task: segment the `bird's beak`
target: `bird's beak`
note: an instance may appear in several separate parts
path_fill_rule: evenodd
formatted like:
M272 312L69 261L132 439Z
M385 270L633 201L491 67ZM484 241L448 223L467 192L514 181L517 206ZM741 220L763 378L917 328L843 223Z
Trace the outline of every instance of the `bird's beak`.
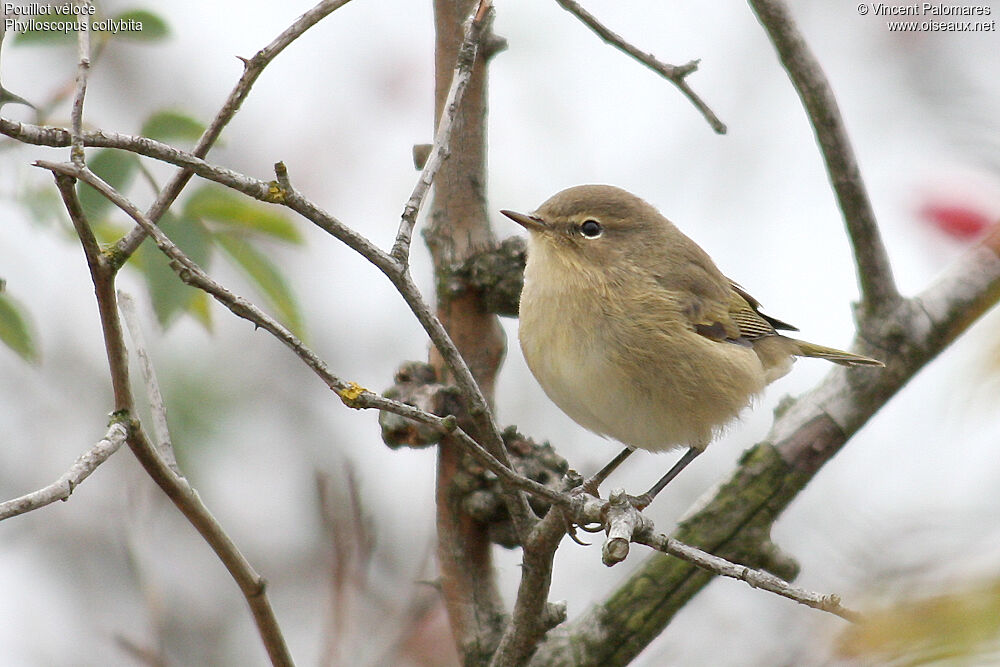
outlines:
M528 230L536 232L544 232L549 230L549 226L544 220L537 216L519 213L508 210L501 210L501 213Z

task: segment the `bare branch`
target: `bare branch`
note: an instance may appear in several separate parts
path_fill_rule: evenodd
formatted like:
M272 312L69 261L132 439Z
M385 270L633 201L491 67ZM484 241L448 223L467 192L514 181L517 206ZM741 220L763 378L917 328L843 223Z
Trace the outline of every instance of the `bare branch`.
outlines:
M769 36L804 106L820 147L831 183L838 199L853 248L864 313L869 316L886 315L899 304L900 297L866 188L834 95L825 74L797 28L785 2L781 0L748 0Z
M197 492L184 477L173 472L160 457L137 422L133 421L129 430L128 444L144 469L206 541L223 564L239 587L250 608L261 637L273 665L291 667L293 662L266 593L267 583L255 570L202 501Z
M462 663L479 665L489 661L503 632L507 614L493 568L491 542L488 527L472 519L456 500L456 489L462 473L463 448L452 438L443 438L437 448L437 482L435 495L438 563L441 574L441 592ZM449 159L443 163L435 179L433 202L423 234L431 255L438 287L442 284L446 269L461 263L471 254L495 244L486 198L487 74L488 50L484 45L475 61L472 75L451 133ZM467 289L458 295L436 290L435 317L465 359L479 390L471 397L465 389L466 379L453 373L453 364L439 347L431 348L428 360L443 381L459 385L465 398L471 433L501 462L508 457L489 408L504 347L502 330L496 317L485 311L476 293ZM477 0L434 0L435 52L435 121L447 119L449 97L469 15L476 12ZM524 544L536 521L523 494L513 492L505 485L500 487L518 542Z
M434 143L422 169L418 182L405 206L391 255L400 263L407 265L412 235L421 206L440 167L449 154L449 141L461 101L472 75L480 40L492 11L491 1L481 0L476 13L468 22L456 65L442 116L439 120Z
M23 496L0 503L0 521L15 516L29 512L59 500L64 501L68 499L77 486L81 483L99 466L118 450L126 440L127 428L116 420L111 425L104 438L79 457L71 468L50 485Z
M233 176L237 177L239 185L228 185L252 197L273 203L278 203L298 213L315 225L357 252L390 278L401 274L406 269L391 256L372 243L365 237L326 211L320 208L296 190L290 182L286 166L280 162L275 164L275 171L280 188L276 189L272 185L230 172ZM204 174L200 165L197 170L199 176L227 185L217 178L216 168L204 164Z
M650 53L645 53L605 26L574 0L555 0L559 5L574 15L603 40L654 71L675 85L703 116L717 134L725 134L727 130L726 126L711 109L687 84L686 77L697 70L699 61L693 60L681 66L671 65L660 61Z
M62 199L83 247L94 286L103 333L114 395L114 411L132 412L134 407L128 371L127 351L124 344L117 309L114 282L115 271L101 250L86 218L77 195L75 177L69 174L53 172ZM74 170L86 169L85 164L74 165Z
M90 31L86 29L78 30L77 40L78 50L78 64L76 78L76 87L71 109L71 129L73 137L71 151L71 160L78 165L84 164L84 156L82 136L82 120L84 100L86 94L87 84L91 64L90 57ZM78 0L73 4L80 5L88 5L87 0Z
M837 595L823 595L794 586L773 574L732 562L683 543L664 534L656 532L653 523L633 506L630 498L621 490L611 494L605 506L592 504L587 508L590 514L589 519L599 519L604 523L607 536L603 551L605 565L611 566L623 561L627 555L629 542L646 545L660 552L674 556L713 574L746 581L750 586L771 592L804 605L834 614L854 623L862 621L861 615L842 606Z
M538 523L523 547L521 578L512 614L490 663L490 667L510 667L526 664L547 631L565 621L566 617L565 604L548 603L555 552L571 521L569 513L565 514L557 507L553 506L542 520Z
M634 538L636 542L681 559L714 574L744 581L754 588L762 589L815 609L833 614L853 623L863 622L862 615L843 606L838 595L832 594L824 595L797 587L770 573L731 562L680 542L661 533L655 533L651 530L637 532Z
M512 469L498 428L487 400L464 358L441 321L426 302L405 266L372 245L364 238L325 212L292 188L283 167L276 169L282 188L279 196L274 200L297 212L331 234L356 249L378 267L396 288L429 337L450 371L457 385L470 404L469 411L476 419L488 451L508 469ZM531 515L525 499L506 498L513 521L522 524L522 534L526 534Z
M83 133L86 145L119 148L185 167L200 176L239 191L261 201L280 204L295 211L349 246L371 262L385 274L396 287L444 359L459 386L472 403L471 412L481 415L480 419L492 422L491 410L465 361L443 326L425 301L403 265L342 222L317 206L294 189L283 164L275 164L277 183L256 180L224 168L211 165L200 158L149 138L99 131ZM51 146L69 145L70 133L58 128L41 127L0 118L0 133L30 143ZM38 160L39 166L89 181L86 176L57 163ZM484 433L494 443L491 447L505 459L499 430L494 425ZM134 219L141 214L118 194L113 201ZM267 329L285 341L293 350L302 343L287 330L283 333ZM212 294L231 310L239 305L222 290ZM197 280L204 274L200 270L187 275L189 279ZM333 384L327 383L338 391L347 388L347 383ZM152 227L156 222L148 216L142 216ZM318 359L302 358L311 366ZM234 311L238 315L246 318L246 310ZM95 185L107 197L110 193ZM325 381L330 378L321 374Z
M135 352L140 362L145 382L147 396L153 420L154 445L159 455L175 473L180 474L172 444L167 421L166 406L161 393L153 364L148 351L136 311L134 299L122 290L117 290L118 306L126 325L133 343Z
M441 355L463 393L471 402L470 411L490 427L483 430L493 456L510 469L499 431L493 420L490 408L467 364L446 330L427 304L405 267L354 230L317 206L293 188L283 163L275 164L277 183L260 181L227 169L209 164L199 157L147 138L101 131L84 132L84 145L118 148L181 166L204 178L232 188L261 201L280 204L295 211L349 246L375 265L397 288ZM332 375L324 363L310 351L286 328L252 304L236 296L212 281L160 231L157 243L167 255L190 269L179 273L182 280L206 291L237 315L253 322L279 338L316 372L326 384L339 393L350 388L351 384ZM153 229L156 223L93 174L70 168L63 164L40 160L35 165L90 183L135 220L139 229ZM33 144L51 146L68 146L72 136L64 129L38 126L0 118L0 133ZM526 504L518 501L519 509L511 514L530 522ZM112 251L116 266L124 260ZM367 407L392 408L373 405Z
M251 59L241 59L245 66L243 74L212 122L199 139L193 151L193 155L202 158L206 155L245 100L255 82L268 64L285 48L328 14L346 4L350 0L323 0L300 17L269 44L260 50ZM147 217L155 223L172 204L191 178L193 172L181 168L169 181L147 212ZM116 244L114 254L123 261L133 254L147 234L137 226Z

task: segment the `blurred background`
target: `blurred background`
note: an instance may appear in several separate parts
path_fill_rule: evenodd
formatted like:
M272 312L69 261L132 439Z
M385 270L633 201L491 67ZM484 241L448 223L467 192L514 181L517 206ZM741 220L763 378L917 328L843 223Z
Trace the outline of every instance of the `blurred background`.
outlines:
M745 4L591 0L584 6L639 48L673 64L702 59L689 82L730 128L719 137L674 87L602 42L552 1L498 0L494 29L510 46L492 61L490 78L489 207L529 210L563 187L588 182L617 184L646 198L698 242L775 316L798 325L806 339L840 347L850 343L857 284L843 225L806 117L761 27ZM449 631L432 587L434 451L390 451L381 443L375 413L350 411L274 339L211 303L211 331L189 314L161 327L139 272L125 270L119 286L134 295L161 381L180 463L201 496L270 586L270 596L298 664L453 665ZM802 564L798 584L863 608L890 607L935 594L972 595L1000 589L1000 360L995 309L919 375L823 470L776 524L773 539ZM241 595L208 548L123 449L75 491L70 500L1 523L0 534L0 661L5 665L211 664L262 665L267 662ZM798 2L793 11L836 92L901 287L908 295L922 290L1000 216L1000 55L996 33L889 32L884 17L858 15L856 3ZM433 140L433 20L430 2L355 0L311 29L269 65L209 160L257 178L270 179L274 161L284 161L298 190L383 247L388 247L416 177L410 147ZM3 142L0 148L0 277L26 316L39 356L33 365L0 346L0 501L51 483L105 433L111 394L92 285L65 216L48 212L42 191L55 192L49 175L29 166L35 158L66 159L68 151ZM166 38L152 42L112 39L94 64L84 117L91 127L136 134L157 110L174 109L207 124L243 71L240 61L268 43L313 3L176 0L156 7L106 0L98 6L106 16L137 8L154 11L170 27ZM387 281L361 258L302 220L293 221L304 243L260 242L296 294L307 341L340 376L378 391L389 386L400 361L426 358L427 339ZM843 621L735 582L716 581L687 607L635 664L822 665L848 660ZM509 349L497 392L499 421L552 444L581 472L594 471L619 449L578 427L548 401L527 370L516 343L516 321L505 320ZM664 493L648 511L665 531L768 430L776 402L818 383L828 366L806 359ZM3 87L41 106L73 83L76 47L19 43L8 33L0 66ZM584 548L567 541L558 552L551 599L567 601L571 618L614 588L645 555L641 549L612 570L600 564L599 545ZM641 452L609 481L609 488L644 489L674 460ZM991 639L970 649L985 662L998 657L999 595L975 619ZM210 271L220 282L256 301L259 295L238 267L217 260ZM505 593L512 599L519 573L519 554L496 550ZM427 252L417 245L414 270L427 295L433 292ZM69 101L54 106L46 122L69 126ZM144 207L153 199L149 186L138 180L128 192ZM500 239L521 231L497 212L493 220ZM32 109L8 104L3 116L33 122ZM162 184L173 170L149 162L150 177Z

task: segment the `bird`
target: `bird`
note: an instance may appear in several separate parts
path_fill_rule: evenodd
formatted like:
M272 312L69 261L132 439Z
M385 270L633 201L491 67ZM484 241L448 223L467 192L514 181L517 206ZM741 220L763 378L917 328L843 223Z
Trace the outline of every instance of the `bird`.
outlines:
M762 312L761 304L737 283L725 276L707 253L646 201L623 189L608 185L580 185L558 192L530 214L500 211L529 232L523 290L520 297L518 337L526 363L548 397L569 417L588 430L627 446L611 465L617 465L636 449L664 451L686 446L688 450L654 486L635 500L641 510L772 382L790 371L794 357L815 357L848 367L884 367L877 359L796 339L781 332L798 331L794 326Z

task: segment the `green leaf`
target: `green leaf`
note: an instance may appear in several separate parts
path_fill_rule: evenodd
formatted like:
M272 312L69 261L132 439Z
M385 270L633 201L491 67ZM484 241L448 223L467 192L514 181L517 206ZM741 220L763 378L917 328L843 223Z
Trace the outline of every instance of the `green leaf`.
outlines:
M35 363L38 359L38 352L28 327L27 319L23 313L23 308L7 295L0 293L0 340L26 361Z
M151 115L142 126L141 135L161 141L185 140L196 141L200 138L205 129L204 124L187 115L177 111L169 110L160 110Z
M114 188L120 192L129 184L138 167L138 160L135 155L127 152L110 149L101 149L87 158L88 167ZM110 201L93 188L85 183L78 182L77 190L81 205L86 216L93 222L97 222L105 216L113 205Z
M56 44L74 44L77 39L77 32L75 28L78 17L66 15L58 16L54 15L7 17L15 23L6 25L7 29L15 32L13 43L20 45L33 45L46 46ZM81 21L87 22L88 17L79 17Z
M203 218L235 227L245 231L253 232L291 243L302 244L302 237L295 225L284 215L273 207L260 204L247 197L217 186L205 185L194 192L186 201L184 211L186 216Z
M166 21L158 15L146 10L130 10L119 14L109 19L98 23L116 38L137 41L158 41L166 38L169 34L169 27Z
M303 324L298 305L284 277L274 263L240 236L224 232L213 235L219 245L240 267L260 290L264 297L289 329L298 336L302 336Z
M167 258L154 243L148 240L141 245L134 258L137 266L142 272L148 287L153 307L161 326L168 328L182 312L192 312L202 322L210 321L205 313L207 309L204 303L199 303L199 295L205 295L202 291L184 284L170 266ZM175 218L168 213L160 220L160 227L183 252L202 268L206 268L211 258L211 238L203 223L195 219Z

